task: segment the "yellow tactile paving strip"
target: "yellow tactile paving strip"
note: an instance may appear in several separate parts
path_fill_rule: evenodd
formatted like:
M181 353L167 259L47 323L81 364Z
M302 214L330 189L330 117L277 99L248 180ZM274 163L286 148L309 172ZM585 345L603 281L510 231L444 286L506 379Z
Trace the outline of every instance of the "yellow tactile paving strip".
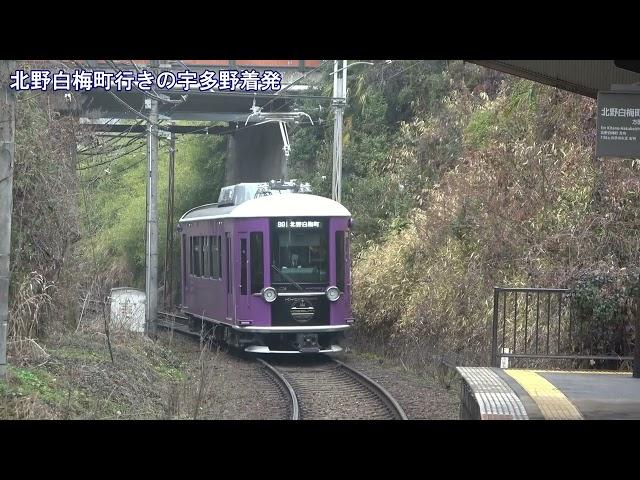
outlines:
M582 420L583 418L579 411L567 397L557 388L550 382L534 371L526 370L509 369L504 371L518 382L539 407L545 419L552 420Z
M559 370L544 370L536 369L533 371L540 373L549 373L560 374L564 373L577 374L589 374L612 375L625 375L627 376L632 375L632 372L618 371L609 371L587 370L573 370L569 371Z

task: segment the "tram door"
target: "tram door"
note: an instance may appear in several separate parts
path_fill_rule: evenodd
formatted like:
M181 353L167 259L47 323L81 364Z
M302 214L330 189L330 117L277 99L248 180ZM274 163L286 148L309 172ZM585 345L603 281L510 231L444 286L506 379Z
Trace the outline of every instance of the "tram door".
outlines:
M236 320L250 318L249 311L249 306L250 292L249 286L250 282L249 273L249 252L248 250L249 236L247 232L242 232L238 235L240 242L240 273L239 292L237 304L237 316Z
M227 300L226 317L227 321L231 321L233 318L234 305L233 296L233 282L232 278L233 274L233 265L231 247L231 234L227 231L225 234L226 268L226 284Z

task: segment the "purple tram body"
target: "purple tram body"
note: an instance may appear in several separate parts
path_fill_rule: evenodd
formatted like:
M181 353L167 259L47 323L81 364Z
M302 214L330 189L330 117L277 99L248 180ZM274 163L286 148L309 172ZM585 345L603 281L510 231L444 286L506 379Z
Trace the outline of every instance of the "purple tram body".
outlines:
M352 216L345 207L330 199L305 193L293 193L269 190L267 184L241 184L223 188L218 203L197 207L184 214L178 225L181 241L181 309L189 318L193 330L208 329L219 340L249 352L264 353L309 353L341 351L338 341L353 322L351 314L351 280L349 238Z

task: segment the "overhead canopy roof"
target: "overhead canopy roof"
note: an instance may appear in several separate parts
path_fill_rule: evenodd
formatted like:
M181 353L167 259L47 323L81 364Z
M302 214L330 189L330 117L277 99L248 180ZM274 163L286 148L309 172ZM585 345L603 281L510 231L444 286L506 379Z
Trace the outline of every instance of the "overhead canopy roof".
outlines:
M637 66L631 61L597 60L473 60L469 62L507 73L597 99L597 91L610 91L612 84L631 84L640 82L640 73L637 72ZM632 68L636 71L627 70L626 68ZM618 66L625 66L624 70Z

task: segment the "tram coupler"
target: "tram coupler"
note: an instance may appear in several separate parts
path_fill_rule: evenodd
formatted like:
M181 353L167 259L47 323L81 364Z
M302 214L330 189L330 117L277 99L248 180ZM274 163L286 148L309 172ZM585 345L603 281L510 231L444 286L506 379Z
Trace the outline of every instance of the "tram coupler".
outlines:
M309 334L301 333L296 335L296 343L300 352L303 353L316 353L320 351L320 346L318 342L318 335L315 333Z

